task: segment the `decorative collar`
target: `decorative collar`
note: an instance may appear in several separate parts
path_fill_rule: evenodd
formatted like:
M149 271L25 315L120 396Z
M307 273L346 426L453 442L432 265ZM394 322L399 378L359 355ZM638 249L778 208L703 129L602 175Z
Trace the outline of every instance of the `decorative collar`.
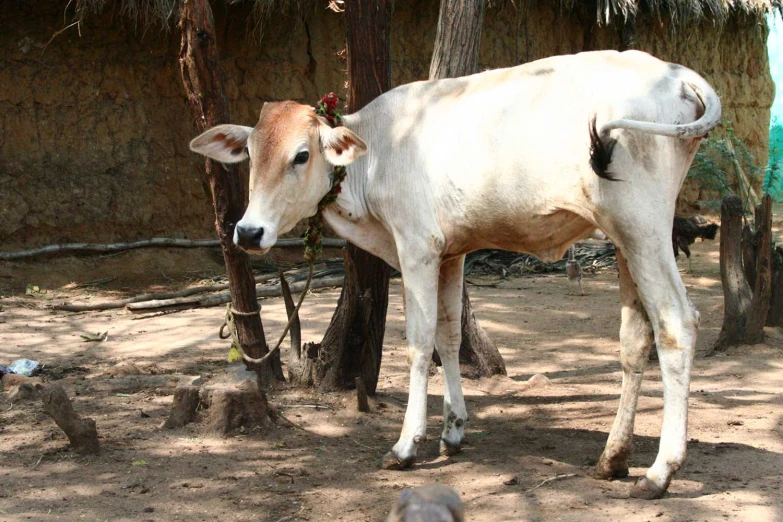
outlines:
M325 208L336 200L341 191L341 184L347 173L345 166L333 166L332 187L319 203L317 213L308 219L308 227L304 234L305 253L304 257L306 261L312 263L322 253L322 231L324 223L322 213ZM342 113L338 110L339 98L335 93L331 92L322 97L317 103L315 107L316 114L325 118L334 127L343 125Z

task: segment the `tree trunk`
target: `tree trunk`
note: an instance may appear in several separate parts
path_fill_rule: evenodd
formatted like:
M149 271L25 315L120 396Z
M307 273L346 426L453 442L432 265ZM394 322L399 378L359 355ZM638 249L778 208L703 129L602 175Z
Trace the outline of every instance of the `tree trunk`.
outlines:
M375 394L380 368L388 299L389 266L380 259L348 243L345 250L346 266L345 283L334 315L320 346L314 374L314 384L322 391L355 387L355 377L361 377L369 395ZM393 8L393 0L352 0L345 3L347 49L349 81L348 113L356 112L391 87L390 31Z
M715 344L714 349L720 350L729 346L744 343L747 338L749 313L752 307L752 295L743 269L741 241L743 209L741 199L735 195L729 195L724 198L721 209L720 250L720 267L724 298L724 318L722 328L718 339Z
M463 76L475 73L478 69L479 49L485 5L485 0L441 0L439 19L430 70L430 79L437 79ZM461 362L471 365L479 376L506 375L504 362L496 346L485 332L476 319L469 300L467 285L463 283L462 324L462 340L459 357Z
M777 246L775 250L772 254L772 286L769 312L767 318L767 326L783 326L783 247Z
M485 6L485 0L441 0L437 30L429 74L430 79L452 78L477 73L479 52Z
M771 230L772 218L772 200L770 194L766 194L762 197L761 204L756 208L755 219L754 248L756 261L755 268L755 283L747 330L748 334L747 343L751 344L763 342L764 338L764 333L763 329L766 323L769 310L772 287L772 234Z
M268 352L260 315L254 312L259 310L255 289L255 283L248 256L245 252L235 246L232 240L234 224L241 218L246 198L245 189L247 176L241 174L235 166L223 165L208 159L205 163L205 169L211 191L216 218L216 231L222 247L232 299L232 307L239 313L235 318L242 350L251 358L259 358ZM180 5L180 19L179 26L182 36L180 55L179 59L184 87L197 130L202 132L218 124L231 122L220 70L212 12L207 0L183 0ZM279 356L258 367L247 366L256 372L262 386L271 386L274 381L283 377Z

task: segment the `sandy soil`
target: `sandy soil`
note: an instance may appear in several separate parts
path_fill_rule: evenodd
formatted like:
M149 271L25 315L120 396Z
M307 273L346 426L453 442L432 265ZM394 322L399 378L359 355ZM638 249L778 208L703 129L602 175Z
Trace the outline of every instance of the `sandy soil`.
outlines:
M455 487L465 499L469 521L544 520L740 520L783 521L783 334L770 328L767 344L737 348L713 358L702 355L716 339L722 320L722 299L716 242L695 244L693 273L684 276L690 294L703 316L693 376L688 461L663 499L646 502L628 498L630 485L656 457L663 393L657 364L651 363L640 400L630 478L613 482L598 481L588 476L603 447L618 404L621 374L618 359L619 300L617 274L608 271L586 278L587 297L568 296L565 275L528 277L498 282L497 287L470 287L478 319L498 344L508 366L508 378L464 381L471 421L467 431L470 443L460 455L446 459L437 453L443 383L440 373L431 378L429 409L431 438L420 450L420 460L411 471L380 471L379 459L398 437L405 405L407 376L399 280L392 282L382 375L371 414L357 413L352 393L319 394L282 386L268 397L282 419L272 428L222 439L203 438L197 424L169 432L158 429L171 404L171 388L146 389L129 393L112 391L104 374L121 361L131 361L146 373L181 373L209 378L222 370L229 346L216 335L223 318L222 307L140 318L124 311L72 314L48 311L43 305L75 295L99 299L173 286L220 270L202 256L191 275L179 264L161 280L157 272L127 276L129 257L94 262L76 281L89 281L109 273L122 276L106 288L63 288L64 275L46 277L29 265L6 265L0 272L11 295L0 301L0 363L23 357L44 361L50 367L43 380L60 380L73 398L77 411L96 420L103 449L100 457L78 457L67 449L67 439L36 402L12 402L0 396L0 520L78 520L381 521L403 488L439 481ZM304 340L321 340L340 291L314 293L305 303L302 318ZM284 325L284 308L279 298L263 302L263 321L271 339ZM19 281L39 283L48 293L33 297L18 294ZM78 334L109 330L108 342L83 343ZM523 383L538 372L550 379L551 386L526 387ZM545 479L564 474L576 474L531 490Z

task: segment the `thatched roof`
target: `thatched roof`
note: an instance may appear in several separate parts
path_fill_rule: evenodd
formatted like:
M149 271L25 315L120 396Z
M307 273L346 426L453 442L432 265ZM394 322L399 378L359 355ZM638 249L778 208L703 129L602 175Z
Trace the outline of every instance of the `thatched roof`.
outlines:
M625 19L635 18L639 14L651 13L658 16L665 15L676 23L692 20L708 19L722 24L732 13L740 12L754 16L761 17L777 9L783 11L783 0L597 0L597 18L599 23L610 23L618 18ZM581 0L563 0L572 6Z
M776 9L783 12L783 0L596 0L596 22L602 25L647 15L668 17L676 24L691 20L710 20L720 25L733 13L740 12L760 18ZM111 4L125 15L145 25L157 22L166 25L176 19L177 0L76 0L76 18L81 19L86 13L99 11ZM251 4L259 20L265 19L273 13L283 13L300 12L308 8L325 7L327 0L224 0L228 4ZM584 0L560 0L561 6L569 10L584 4ZM488 0L489 5L501 3L504 0ZM515 3L528 0L510 0Z

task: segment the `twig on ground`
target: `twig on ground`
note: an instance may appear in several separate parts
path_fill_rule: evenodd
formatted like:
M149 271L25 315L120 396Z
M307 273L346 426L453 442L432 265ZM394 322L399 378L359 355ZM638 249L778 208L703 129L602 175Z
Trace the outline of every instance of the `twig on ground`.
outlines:
M550 483L568 478L579 476L579 473L571 473L558 475L546 479L537 485L525 491L526 495L539 488L545 485Z
M38 465L39 465L42 460L44 455L42 454L37 461L30 469L32 470L36 469Z
M305 508L304 504L299 511L297 513L283 517L277 520L276 522L284 522L292 519L299 516L299 515Z

